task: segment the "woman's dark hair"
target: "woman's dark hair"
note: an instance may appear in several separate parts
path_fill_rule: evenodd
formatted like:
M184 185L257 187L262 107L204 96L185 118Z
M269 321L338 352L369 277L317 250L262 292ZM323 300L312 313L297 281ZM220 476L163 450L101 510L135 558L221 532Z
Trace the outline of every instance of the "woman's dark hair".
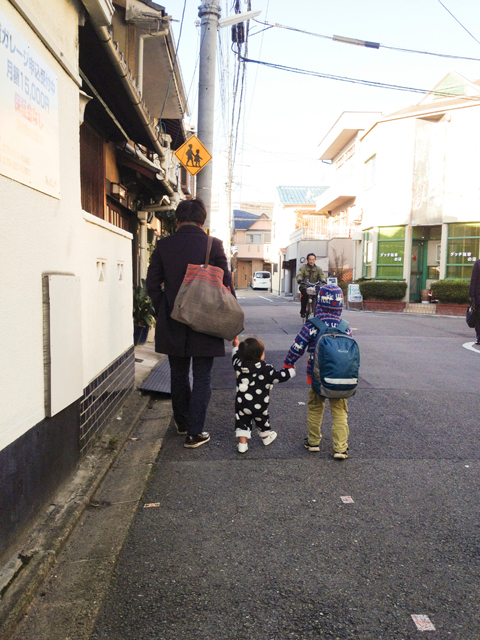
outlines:
M244 360L248 360L256 362L261 360L261 358L265 351L265 347L263 342L255 338L247 338L239 344L238 352L240 359Z
M193 198L193 199L181 201L177 207L175 214L176 218L179 223L186 222L191 222L203 225L207 217L207 211L202 200L198 198Z
M314 256L312 257L316 258L316 255L313 253L309 253L306 258L308 262L308 258L311 256Z

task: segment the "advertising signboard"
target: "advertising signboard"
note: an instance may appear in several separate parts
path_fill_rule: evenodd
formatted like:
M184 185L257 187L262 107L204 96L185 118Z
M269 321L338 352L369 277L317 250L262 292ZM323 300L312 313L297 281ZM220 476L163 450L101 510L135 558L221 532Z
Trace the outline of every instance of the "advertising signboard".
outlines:
M363 298L360 292L360 286L357 284L349 284L348 287L348 292L347 296L348 302L352 302L353 303L358 302L362 302Z
M0 11L0 174L56 198L60 198L59 157L58 94L58 77L10 21Z

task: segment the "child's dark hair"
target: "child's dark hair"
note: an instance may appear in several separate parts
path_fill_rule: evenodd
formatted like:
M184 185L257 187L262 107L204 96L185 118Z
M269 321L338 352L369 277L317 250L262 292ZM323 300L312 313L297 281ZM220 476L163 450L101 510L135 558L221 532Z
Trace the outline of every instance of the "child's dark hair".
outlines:
M248 338L239 343L238 353L239 357L243 360L260 361L265 349L264 343L256 338Z

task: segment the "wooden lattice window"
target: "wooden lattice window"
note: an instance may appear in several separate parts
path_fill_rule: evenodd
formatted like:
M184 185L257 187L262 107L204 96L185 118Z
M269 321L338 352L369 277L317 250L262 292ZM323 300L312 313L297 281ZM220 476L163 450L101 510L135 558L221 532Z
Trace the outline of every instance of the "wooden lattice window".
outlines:
M131 226L129 217L123 212L121 207L111 199L107 197L106 212L105 219L112 224L118 227L127 231L131 232Z
M103 219L105 218L105 165L104 142L101 136L87 123L83 123L80 129L80 164L81 186L81 202L83 210Z

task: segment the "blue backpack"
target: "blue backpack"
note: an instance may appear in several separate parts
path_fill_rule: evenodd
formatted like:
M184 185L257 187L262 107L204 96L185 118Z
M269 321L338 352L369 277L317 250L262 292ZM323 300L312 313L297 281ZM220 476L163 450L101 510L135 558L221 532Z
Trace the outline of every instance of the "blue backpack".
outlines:
M341 320L337 327L329 327L319 318L313 317L307 320L319 330L316 339L314 353L312 383L313 391L321 396L329 398L348 398L355 394L358 383L360 360L360 353L358 345L353 337L349 336L346 331L348 324L345 320Z

